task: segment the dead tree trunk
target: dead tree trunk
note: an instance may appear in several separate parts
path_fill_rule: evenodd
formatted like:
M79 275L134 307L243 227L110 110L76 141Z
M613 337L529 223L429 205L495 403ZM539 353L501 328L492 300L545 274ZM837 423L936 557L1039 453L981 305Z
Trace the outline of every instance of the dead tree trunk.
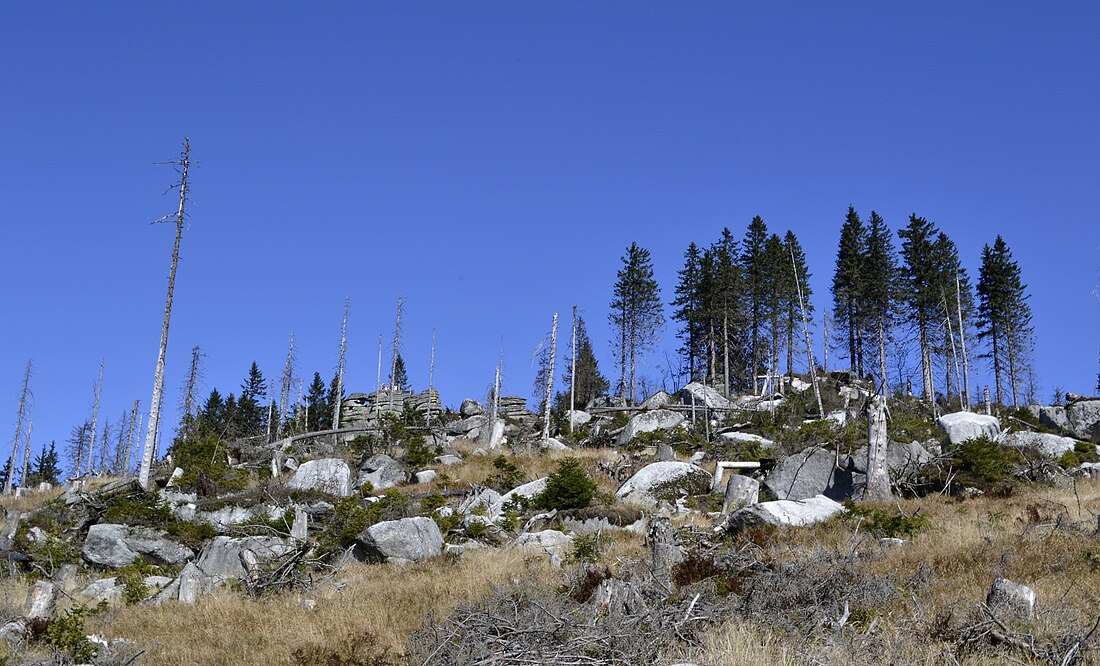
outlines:
M576 376L576 365L577 309L575 304L572 309L571 359L570 374L570 409L569 422L570 436L574 431L575 394Z
M807 355L807 363L811 377L811 381L819 411L819 417L824 419L825 415L820 390L818 383L812 348L811 339L805 312L805 305L797 270L797 266L792 247L791 251L792 267L794 275L799 305L800 316L803 328Z
M3 489L4 494L11 494L13 486L13 481L16 459L18 451L19 440L22 434L22 424L27 412L28 400L31 395L29 388L29 381L32 373L33 365L32 361L28 360L25 368L24 379L20 393L17 421L13 442L11 458L8 463L8 476Z
M433 395L432 391L433 385L436 342L436 332L434 328L432 333L430 359L428 380L426 422L426 426L430 432L431 424L432 406L433 408L432 399Z
M376 393L380 392L382 387L381 378L381 367L383 343L383 335L379 334L378 346L377 363Z
M891 499L890 479L887 464L887 452L888 446L886 416L886 401L883 395L871 395L868 407L868 444L866 470L866 484L862 499L877 501Z
M397 388L397 380L396 373L399 354L401 319L403 307L403 296L398 295L395 322L391 367L389 399L389 407L392 412L395 408L394 401L394 393Z
M965 407L968 411L971 407L970 400L969 368L965 337L965 330L961 305L961 288L958 273L956 273L956 300L960 341L963 365L963 380L962 389L965 396Z
M191 361L182 399L182 405L184 418L187 419L192 416L192 410L195 404L195 392L198 386L202 353L200 347L197 345L193 347Z
M127 451L126 458L124 464L124 475L129 475L131 472L131 462L133 454L133 450L135 435L137 431L139 404L139 400L135 400L131 413L128 436Z
M139 483L146 490L150 490L150 475L156 436L159 429L160 412L163 392L163 377L174 287L179 255L179 249L185 218L185 207L188 183L189 157L189 140L185 138L183 154L175 163L181 172L179 208L176 216L176 229L160 343L154 376L154 384L151 398L149 419L139 476Z
M336 430L339 429L342 406L343 382L343 377L345 370L346 346L346 335L349 304L349 298L345 297L344 311L342 320L341 337L337 374L335 402L333 406L333 412L332 429Z
M543 447L547 447L550 434L550 421L552 401L553 381L555 363L557 330L558 313L554 312L552 320L551 343L546 386L544 413L544 420L541 444Z
M291 331L287 358L286 362L281 380L280 391L280 398L277 433L281 435L287 421L287 417L289 410L291 393L293 390L294 375L293 377L295 359L294 356L294 333Z
M21 484L26 485L26 482L29 471L29 467L31 452L31 435L34 421L29 419L26 434L22 468L21 473Z
M91 438L89 447L88 472L95 473L95 448L97 437L97 423L103 378L104 364L101 359L98 376L94 391L94 395L93 412L91 426ZM79 475L79 468L77 472Z

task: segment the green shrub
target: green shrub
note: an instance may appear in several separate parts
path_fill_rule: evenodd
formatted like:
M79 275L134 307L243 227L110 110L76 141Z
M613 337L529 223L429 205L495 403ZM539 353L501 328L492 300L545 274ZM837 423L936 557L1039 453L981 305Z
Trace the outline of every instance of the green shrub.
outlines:
M577 535L574 537L573 546L567 560L573 563L588 563L593 564L598 562L602 553L602 545L598 533L585 535Z
M69 609L62 615L52 620L46 625L43 638L45 643L53 649L70 658L77 663L89 662L96 654L96 648L87 638L85 623L88 617L99 613L106 609L106 602L101 602L98 606L90 608L85 606L76 606Z
M414 468L422 468L432 461L437 453L432 449L426 445L424 437L417 435L407 439L405 443L405 462L410 466Z
M479 539L485 536L487 529L486 524L480 521L472 521L467 525L465 529L467 536L473 539Z
M952 453L952 463L964 481L991 483L1001 482L1010 478L1017 465L1023 460L1017 451L1002 449L997 442L983 436L965 441L958 445Z
M442 494L438 492L436 492L421 500L420 504L421 510L425 512L433 512L437 509L446 505L446 500Z
M537 508L563 510L567 509L584 508L590 504L595 494L596 484L589 479L577 459L571 457L562 459L558 464L558 469L548 477L545 490L533 499L532 505Z
M494 473L490 478L486 480L486 484L498 492L507 492L524 482L525 476L517 466L502 454L497 456L493 461Z
M861 527L878 537L897 538L911 538L931 527L931 522L925 517L918 514L907 516L897 511L890 511L872 506L861 506L848 499L844 504L848 512L845 517L849 519L863 519L860 523Z
M203 495L218 494L222 492L242 489L247 485L248 475L232 468L227 460L227 444L214 435L195 436L176 440L170 450L174 463L185 472L176 480L180 487L186 490L194 490Z
M103 515L103 522L154 527L160 527L176 520L169 505L154 493L144 493L139 495L114 499L106 508Z
M1077 441L1072 451L1068 451L1062 454L1057 461L1062 466L1067 468L1074 467L1086 462L1096 462L1098 458L1095 445L1090 443Z

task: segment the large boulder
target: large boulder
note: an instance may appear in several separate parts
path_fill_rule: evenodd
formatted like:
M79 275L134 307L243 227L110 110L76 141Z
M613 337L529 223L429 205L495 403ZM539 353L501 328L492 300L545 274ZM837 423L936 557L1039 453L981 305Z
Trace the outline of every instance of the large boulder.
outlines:
M365 461L360 467L358 479L360 486L368 482L372 484L375 491L389 489L407 481L409 473L405 465L389 456L384 454L377 454Z
M1066 408L1066 415L1069 425L1068 430L1074 437L1100 444L1100 399L1085 399L1070 403Z
M593 418L591 414L585 411L577 410L566 410L565 415L565 419L567 422L571 422L574 428L579 428L590 422Z
M1048 433L1040 433L1024 431L1008 433L1003 440L1003 444L1007 447L1017 449L1035 449L1048 458L1057 458L1067 452L1074 450L1077 441L1071 438Z
M131 563L141 555L169 564L180 564L194 557L194 552L189 548L167 538L167 534L162 531L144 527L134 527L118 524L103 523L92 525L89 529L81 551L84 559L95 564L112 567L121 567Z
M718 438L720 443L730 445L738 446L743 444L756 445L765 450L771 450L774 446L774 442L759 435L735 431L720 433Z
M367 561L401 563L417 562L440 554L443 548L443 537L436 522L430 518L418 517L377 523L365 529L357 538L357 544Z
M697 382L691 382L684 387L678 394L684 405L693 405L697 407L727 409L732 407L732 403L716 389Z
M302 463L287 482L287 487L298 490L310 490L322 492L336 496L343 497L352 495L355 490L352 480L350 468L344 460L333 458L325 458Z
M782 500L760 503L740 509L732 513L726 523L729 529L735 531L761 524L780 526L806 526L825 521L834 516L845 512L843 505L825 496L817 496L800 500Z
M447 426L447 432L456 435L465 435L481 428L488 422L489 417L483 414L474 414L452 423Z
M821 495L840 501L856 496L865 482L865 476L852 457L843 454L839 459L839 469L837 454L818 447L809 447L778 462L765 478L764 485L778 500L802 500Z
M1067 414L1066 407L1061 405L1048 406L1040 407L1038 417L1042 426L1064 432L1069 432L1071 428Z
M617 490L616 497L624 502L655 507L662 501L673 502L683 497L706 494L710 491L711 475L699 467L684 462L667 461L652 463L640 469Z
M543 530L536 532L529 532L519 535L513 543L513 547L526 550L540 550L546 553L555 565L559 565L566 557L572 548L574 541L573 537L557 530Z
M943 415L937 419L937 425L944 432L946 443L953 447L965 441L981 437L986 437L994 441L1000 434L1000 424L998 419L993 416L968 412L956 412Z
M502 514L507 504L521 498L529 500L540 494L547 488L548 477L543 477L531 482L519 486L506 493L489 506L488 513L492 518Z
M274 537L253 537L233 538L226 536L218 536L206 544L197 560L187 563L176 579L153 597L153 602L158 604L168 600L193 603L198 596L212 592L220 585L240 580L246 575L240 556L242 551L248 550L255 554L258 561L262 562L283 556L293 551L294 547L290 541Z
M887 447L886 465L889 470L907 470L911 471L931 461L934 456L918 443L902 443L890 441ZM864 473L867 462L867 447L863 446L850 455L856 469Z
M483 406L478 402L471 398L465 398L461 404L459 412L462 417L465 418L482 414L484 410Z
M635 415L629 421L619 434L618 443L625 446L636 436L642 433L655 431L660 429L669 430L681 425L686 419L682 414L669 410L660 409Z
M673 403L673 397L664 390L660 390L647 398L641 403L640 408L647 410L661 409Z

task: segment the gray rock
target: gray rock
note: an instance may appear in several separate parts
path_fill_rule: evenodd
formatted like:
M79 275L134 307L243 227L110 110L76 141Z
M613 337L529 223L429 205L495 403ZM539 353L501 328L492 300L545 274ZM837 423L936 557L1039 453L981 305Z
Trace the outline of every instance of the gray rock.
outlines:
M503 419L499 418L482 428L477 439L479 447L492 451L500 448L505 443L505 432L506 424Z
M1066 452L1073 451L1077 441L1071 438L1052 434L1021 431L1007 434L1003 439L1004 446L1016 449L1034 448L1049 458L1057 458Z
M644 400L640 406L642 409L649 410L661 409L673 403L673 397L667 392L660 390L655 393Z
M642 433L655 431L659 429L670 430L682 424L686 420L682 414L668 410L662 409L638 414L631 418L619 434L618 441L619 445L626 445L636 436Z
M358 480L360 486L367 482L371 483L375 491L383 490L394 487L405 482L408 478L408 471L402 463L385 454L379 454L371 457L361 465Z
M1069 432L1071 428L1065 407L1059 405L1040 407L1039 418L1040 422L1043 426L1065 432Z
M414 477L416 483L421 484L429 483L435 480L438 475L435 470L428 469L415 473Z
M467 398L462 401L459 412L462 417L465 418L482 414L484 410L483 406L475 400L470 398Z
M481 414L477 414L462 419L449 424L447 428L447 432L458 435L467 434L476 429L483 427L488 421L488 416Z
M574 428L580 428L588 423L593 419L592 415L585 411L577 410L566 410L565 415L567 423L571 419Z
M677 395L685 405L694 405L698 407L726 409L732 407L732 403L716 389L697 382L691 382L684 387Z
M837 500L850 499L861 489L865 477L852 458L845 455L840 457L838 470L836 454L817 447L808 447L802 451L779 461L764 480L764 485L778 500L801 500L821 495Z
M344 460L333 458L326 458L302 463L287 482L288 487L299 490L313 490L341 497L351 496L357 490L353 485L350 468Z
M765 450L770 450L775 447L773 441L758 435L748 433L734 431L719 434L719 441L723 444L731 445L750 444L754 444L758 445Z
M778 526L804 526L818 523L845 512L843 505L824 496L819 496L798 500L782 500L760 503L737 510L731 514L727 523L729 529L734 531L760 524L768 524Z
M544 442L542 448L548 451L570 451L571 448L557 439L551 437Z
M887 448L887 468L891 470L914 469L932 460L933 456L922 446L916 442L906 444L890 441ZM851 456L855 468L860 473L864 472L867 460L867 447L864 446L854 452Z
M0 641L5 641L11 643L19 643L25 638L27 631L27 627L24 621L20 619L16 619L7 623L0 627Z
M220 585L242 579L246 575L240 560L240 552L247 549L252 552L262 561L285 555L293 550L293 546L281 539L272 537L231 538L226 536L218 536L206 545L197 561L187 563L178 577L152 597L152 603L159 604L168 601L179 601L183 603L194 603L199 596L210 593Z
M617 490L616 497L622 501L655 508L661 501L674 502L680 498L708 494L711 483L711 475L697 466L682 462L669 461L652 463L640 469Z
M148 528L105 523L92 525L89 529L82 550L83 558L90 562L108 567L121 567L131 563L141 554L171 564L179 564L194 557L194 552L189 548L168 539L165 532Z
M1100 443L1100 399L1084 399L1070 403L1066 408L1066 415L1069 425L1068 430L1073 436L1083 440Z
M665 443L662 443L657 445L656 460L662 462L675 461L676 457L674 451L670 445Z
M501 504L502 496L494 490L486 487L482 491L467 498L458 506L458 512L464 514L473 511L479 507L484 507L486 514L494 507Z
M462 462L462 460L459 456L451 454L445 454L439 456L435 458L435 462L436 462L442 465L447 466L458 464Z
M543 492L545 490L548 478L543 477L534 481L519 486L506 493L495 503L489 507L489 515L495 517L503 513L505 506L514 500L520 498L531 499Z
M514 548L526 550L540 550L549 555L552 563L559 567L571 551L574 541L573 537L556 530L543 530L536 532L529 532L519 535L512 544Z
M1026 619L1032 616L1037 599L1035 591L1028 587L1003 578L998 578L993 581L990 591L987 596L987 605L995 612L1007 612L1021 619Z
M988 415L969 412L957 412L940 416L936 423L944 433L947 444L953 447L965 441L983 436L995 441L1000 434L1000 427L999 420L995 417Z
M425 517L417 517L377 523L365 529L357 538L357 543L369 561L402 563L419 561L441 554L443 546L443 538L435 521Z

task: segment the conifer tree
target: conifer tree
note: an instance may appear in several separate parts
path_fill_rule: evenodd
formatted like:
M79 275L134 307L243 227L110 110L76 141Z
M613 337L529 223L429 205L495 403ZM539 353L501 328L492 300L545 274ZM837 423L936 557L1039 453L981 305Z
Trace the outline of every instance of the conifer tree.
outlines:
M734 385L742 385L746 368L743 344L744 337L743 286L741 267L739 263L739 245L728 228L723 228L720 238L710 247L711 265L711 275L707 281L708 292L706 300L712 335L716 340L715 349L715 365L720 364L720 373L716 372L715 381L720 377L724 393L728 394Z
M896 253L892 239L892 233L881 216L872 210L867 226L867 233L860 273L859 308L865 315L863 319L867 337L876 341L874 356L877 362L880 386L885 395L886 389L886 379L887 343L897 316L898 272Z
M907 227L897 232L902 241L900 278L901 300L906 322L916 330L922 369L922 396L930 402L934 400L934 384L932 372L932 348L936 325L941 319L940 271L935 262L934 241L939 229L925 219L912 214Z
M958 326L968 327L973 309L973 298L967 273L961 264L956 244L942 231L937 234L932 247L932 257L935 280L934 289L938 295L940 304L939 317L940 326L936 340L939 352L943 359L945 376L944 391L946 397L950 397L953 392L961 396L965 382L962 373L963 364L960 357L962 331ZM960 408L965 407L965 400L961 400ZM951 380L955 376L954 386Z
M620 353L621 378L620 383L620 395L632 404L635 398L636 372L638 363L647 351L651 350L657 341L664 319L659 287L655 279L649 251L633 242L621 260L623 265L618 272L609 318L616 332L616 344Z
M977 314L979 339L986 344L988 351L985 355L993 368L996 399L999 404L1005 404L1002 389L1003 379L1007 373L1012 393L1013 407L1019 404L1018 388L1019 380L1027 370L1027 353L1031 346L1033 333L1031 310L1019 267L1003 238L998 234L992 247L987 244L983 248L977 288L978 298Z
M59 456L56 450L56 443L52 440L48 447L44 447L35 458L30 476L23 484L29 487L45 482L55 485L59 483L59 477L61 473Z
M863 274L863 261L867 239L867 231L854 208L850 206L844 223L841 229L835 268L832 285L833 299L833 319L835 323L837 335L842 337L846 345L850 371L860 377L863 373L863 351L860 307L861 303L861 287L864 283Z
M408 376L404 360L400 353L397 353L393 364L391 380L392 388L399 391L405 392L409 390L408 383Z
M767 345L767 366L768 386L779 369L779 355L785 335L784 331L786 294L794 292L792 274L789 268L789 261L786 257L783 242L777 234L771 234L765 242L764 257L764 280L767 287L764 311L766 315L768 338Z
M740 260L745 306L748 371L748 383L756 393L756 377L767 362L766 344L767 304L769 287L767 283L768 269L765 256L765 245L768 237L766 223L757 215L750 223L741 244Z
M250 366L248 376L240 387L241 393L236 405L239 436L248 437L256 436L264 432L267 409L264 403L267 397L266 381L257 364L254 360Z
M331 426L331 408L327 405L328 390L319 372L315 372L307 391L307 419L306 428L308 432L313 432L326 429Z
M567 401L571 388L575 391L574 395L577 406L582 410L595 397L606 394L609 388L609 382L600 372L583 317L577 315L576 376L575 385L572 373L572 359L567 360L563 381L564 390L556 396L556 401L565 404L565 408L559 405L559 409L567 408Z
M783 240L783 257L778 265L787 277L783 282L784 288L782 298L784 343L786 348L786 374L793 375L793 362L796 346L796 333L801 327L803 320L812 321L814 309L810 300L812 293L809 283L810 274L807 267L805 254L795 234L788 229ZM801 289L801 300L799 295Z
M699 379L705 364L705 319L703 309L703 279L702 254L696 244L691 242L684 254L684 266L678 273L679 281L675 289L676 298L672 302L673 309L672 318L680 322L682 326L676 336L683 342L679 352L688 366L690 380L695 381Z

